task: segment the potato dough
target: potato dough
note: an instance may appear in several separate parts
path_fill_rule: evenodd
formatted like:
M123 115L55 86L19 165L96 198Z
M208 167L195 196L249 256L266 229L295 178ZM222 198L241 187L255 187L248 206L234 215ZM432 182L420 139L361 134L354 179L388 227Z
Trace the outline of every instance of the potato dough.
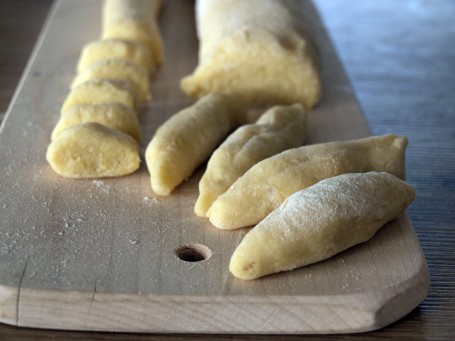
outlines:
M224 192L241 176L256 163L289 148L294 148L302 145L305 135L307 115L302 105L297 104L289 106L275 106L264 113L255 124L246 125L239 128L227 138L223 144L214 152L209 161L205 172L199 183L199 196L195 205L195 212L198 216L205 217L207 211L215 199Z
M164 60L164 45L158 25L157 19L162 2L162 0L105 0L103 8L102 24L102 39L118 39L136 42L147 46L152 53L154 60L157 64L162 64Z
M278 209L274 211L248 233L233 254L230 263L230 270L233 275L241 279L249 280L281 271L290 270L326 259L357 244L367 241L386 223L400 216L406 208L415 198L414 188L396 177L387 173L370 172L370 173L345 174L324 180L289 197Z
M134 91L129 87L128 83L122 82L117 82L106 80L100 80L98 79L85 82L76 87L71 90L63 104L61 111L62 113L67 110L72 106L86 104L97 104L115 102L121 103L127 106L135 112L136 108Z
M64 130L60 134L49 146L47 152L47 160L56 173L64 177L71 178L95 178L120 176L130 174L139 168L140 162L139 148L137 143L133 138L126 134L97 123L89 122L91 123L82 123Z
M233 229L256 224L281 204L287 197L324 179L346 173L365 172L372 171L387 172L404 179L405 175L405 151L407 144L407 138L393 135L378 136L349 141L322 143L288 150L260 162L250 169L213 203L207 213L212 224L221 229Z
M155 69L155 65L151 53L141 44L129 41L117 40L114 39L110 40L98 40L85 45L81 53L77 67L77 72L80 73L84 71L93 64L104 60L113 59L118 59L133 62L152 73Z
M146 161L151 178L152 189L159 195L168 195L173 189L190 176L197 167L209 157L212 152L220 142L230 131L241 123L246 114L244 104L229 96L209 95L202 98L193 105L175 114L157 130L146 151Z
M199 55L199 63L193 74L184 78L181 83L182 88L189 96L198 97L208 93L219 93L233 95L244 98L253 104L284 104L303 103L309 110L317 103L321 94L321 82L318 66L318 55L316 46L305 27L305 19L298 1L272 0L197 0L196 7L197 30L200 44Z
M139 142L142 137L137 116L131 109L123 104L113 102L115 103L108 103L92 105L79 105L73 106L62 114L59 121L52 132L52 140L56 139L63 130L75 125L86 122L96 122L113 129L121 131L133 137Z
M76 76L70 88L74 88L87 81L99 79L115 81L121 81L128 82L135 91L137 97L142 101L147 101L151 98L149 74L148 74L147 70L132 62L126 60L116 59L103 60L92 65L84 71Z

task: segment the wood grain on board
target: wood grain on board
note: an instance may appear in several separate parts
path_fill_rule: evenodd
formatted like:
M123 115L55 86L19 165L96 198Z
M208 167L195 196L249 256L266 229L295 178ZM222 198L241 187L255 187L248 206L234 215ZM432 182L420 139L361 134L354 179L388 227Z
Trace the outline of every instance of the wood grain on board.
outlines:
M344 252L329 260L290 272L281 273L250 282L234 279L227 270L230 256L247 230L219 231L192 212L202 167L169 197L158 197L152 193L145 164L133 175L121 178L92 180L69 180L58 177L44 160L51 131L58 119L60 107L67 93L82 46L100 36L101 1L86 0L80 1L61 0L55 4L0 132L0 235L0 321L14 325L44 328L83 330L222 333L314 333L357 332L379 328L397 320L417 306L427 296L429 284L427 265L411 223L406 215L388 224L370 241ZM192 102L179 89L179 79L191 72L197 63L197 45L192 1L169 0L164 7L160 23L166 46L166 63L152 78L154 100L142 109L141 124L145 139L143 149L157 127L173 114ZM320 46L324 71L324 98L310 117L310 129L306 144L367 136L371 133L330 40L311 2L303 0L313 32ZM184 262L176 256L176 248L193 243L205 245L213 253L209 259L199 262Z

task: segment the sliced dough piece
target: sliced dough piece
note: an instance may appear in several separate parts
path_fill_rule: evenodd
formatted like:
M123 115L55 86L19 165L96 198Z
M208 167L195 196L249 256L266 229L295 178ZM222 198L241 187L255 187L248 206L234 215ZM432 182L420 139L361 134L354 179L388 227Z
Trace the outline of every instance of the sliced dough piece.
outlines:
M246 114L244 104L228 96L209 95L202 98L193 105L175 114L157 130L146 151L146 160L151 179L151 187L158 195L168 195L173 189L190 176L197 167L208 158L219 143L230 131L241 123Z
M316 46L304 27L305 21L300 4L296 1L272 0L197 0L196 13L198 35L200 44L199 55L199 63L193 74L184 78L181 83L182 88L189 96L198 97L208 93L219 93L240 96L254 104L285 104L302 103L310 110L318 101L321 94L321 81L318 69L318 55Z
M149 71L151 74L155 69L155 65L151 53L141 44L129 41L119 40L111 39L113 40L102 40L94 41L85 45L81 53L77 67L77 72L80 73L84 71L93 64L104 60L113 59L117 59L126 60L134 63Z
M212 155L209 161L205 172L199 183L199 196L195 205L195 212L198 216L205 217L207 211L214 201L223 193L241 176L250 168L257 163L284 150L297 147L302 145L305 135L307 115L302 105L296 104L289 106L275 106L264 113L255 124L246 125L239 128L226 139L223 143Z
M72 126L86 122L96 122L113 129L121 131L133 137L139 142L142 137L138 119L136 114L128 107L123 104L114 102L91 105L78 105L70 107L68 110L63 112L59 120L52 133L51 140L55 140L62 131Z
M137 142L130 136L122 132L109 128L97 123L89 122L91 123L82 123L64 130L60 134L48 147L46 158L55 172L64 177L71 178L93 178L123 176L131 173L138 169L140 164L139 148Z
M157 18L162 4L162 0L105 0L103 8L102 23L102 39L118 39L131 41L140 43L148 47L152 53L154 60L158 65L164 63L164 46L160 30L158 25Z
M289 197L278 209L274 211L248 233L232 255L229 268L233 275L241 279L250 280L281 271L290 270L326 259L357 244L367 241L386 223L399 217L415 198L415 192L412 186L394 176L387 173L370 172L362 174L347 174L324 180L307 189L298 192Z
M150 80L147 70L132 62L120 59L108 59L96 63L92 65L84 71L76 76L70 88L74 88L83 83L90 80L101 79L115 81L122 81L130 83L134 89L138 98L142 101L147 101L151 98L150 89Z
M356 140L324 143L296 148L286 151L262 161L251 168L214 202L207 213L212 224L221 229L233 229L256 224L276 208L289 196L320 181L340 174L372 171L387 172L404 179L405 175L405 151L407 144L407 138L393 135L386 135L378 137L371 137Z
M127 106L136 113L136 104L134 91L131 88L126 82L122 82L96 79L85 82L72 89L63 103L61 111L62 113L66 111L72 106L86 104L96 104L114 102L118 102Z

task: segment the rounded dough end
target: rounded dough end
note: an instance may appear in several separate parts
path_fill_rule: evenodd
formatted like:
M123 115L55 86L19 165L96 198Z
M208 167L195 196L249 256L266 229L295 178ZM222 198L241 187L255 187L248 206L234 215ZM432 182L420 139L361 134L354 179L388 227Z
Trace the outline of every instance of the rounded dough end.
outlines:
M253 280L258 278L264 276L264 272L268 274L272 273L271 267L273 267L273 257L268 257L269 253L273 251L273 240L268 239L266 235L256 235L253 228L244 238L233 254L230 261L229 268L230 272L237 278L244 280ZM268 250L267 245L272 248Z
M207 212L215 199L217 199L210 194L212 193L204 192L205 193L200 192L200 194L198 197L194 207L194 211L197 216L202 217L207 217Z
M228 209L225 209L224 204L220 200L221 195L217 200L215 200L206 213L206 215L209 219L212 224L219 229L227 230L231 230L246 226L247 225L238 226L237 222L241 219L241 215Z

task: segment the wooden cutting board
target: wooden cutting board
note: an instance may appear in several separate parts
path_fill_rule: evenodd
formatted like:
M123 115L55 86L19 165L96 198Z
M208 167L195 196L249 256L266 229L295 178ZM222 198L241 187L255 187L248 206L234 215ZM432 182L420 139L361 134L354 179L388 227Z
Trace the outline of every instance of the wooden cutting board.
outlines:
M57 176L46 163L45 156L51 132L58 119L60 106L66 96L81 49L84 44L99 37L102 1L96 0L62 0L55 4L3 124L0 134L0 321L19 326L81 330L189 333L321 333L358 332L380 328L401 318L423 301L429 290L428 268L413 227L406 214L382 228L373 239L321 263L251 281L236 280L228 271L229 258L247 230L219 231L206 220L194 216L193 207L198 193L197 186L203 167L169 197L158 197L152 193L145 164L133 175L121 178L93 180L68 180ZM192 102L179 89L179 79L191 72L197 63L197 43L192 0L169 0L164 7L160 23L165 39L167 59L165 64L153 77L153 102L143 109L141 122L145 138L143 150L158 126L174 113ZM320 45L324 70L324 99L311 115L307 144L368 136L370 131L331 42L312 3L303 0L313 32ZM210 249L211 256L202 262L182 261L175 252L184 245L192 248L195 243Z

